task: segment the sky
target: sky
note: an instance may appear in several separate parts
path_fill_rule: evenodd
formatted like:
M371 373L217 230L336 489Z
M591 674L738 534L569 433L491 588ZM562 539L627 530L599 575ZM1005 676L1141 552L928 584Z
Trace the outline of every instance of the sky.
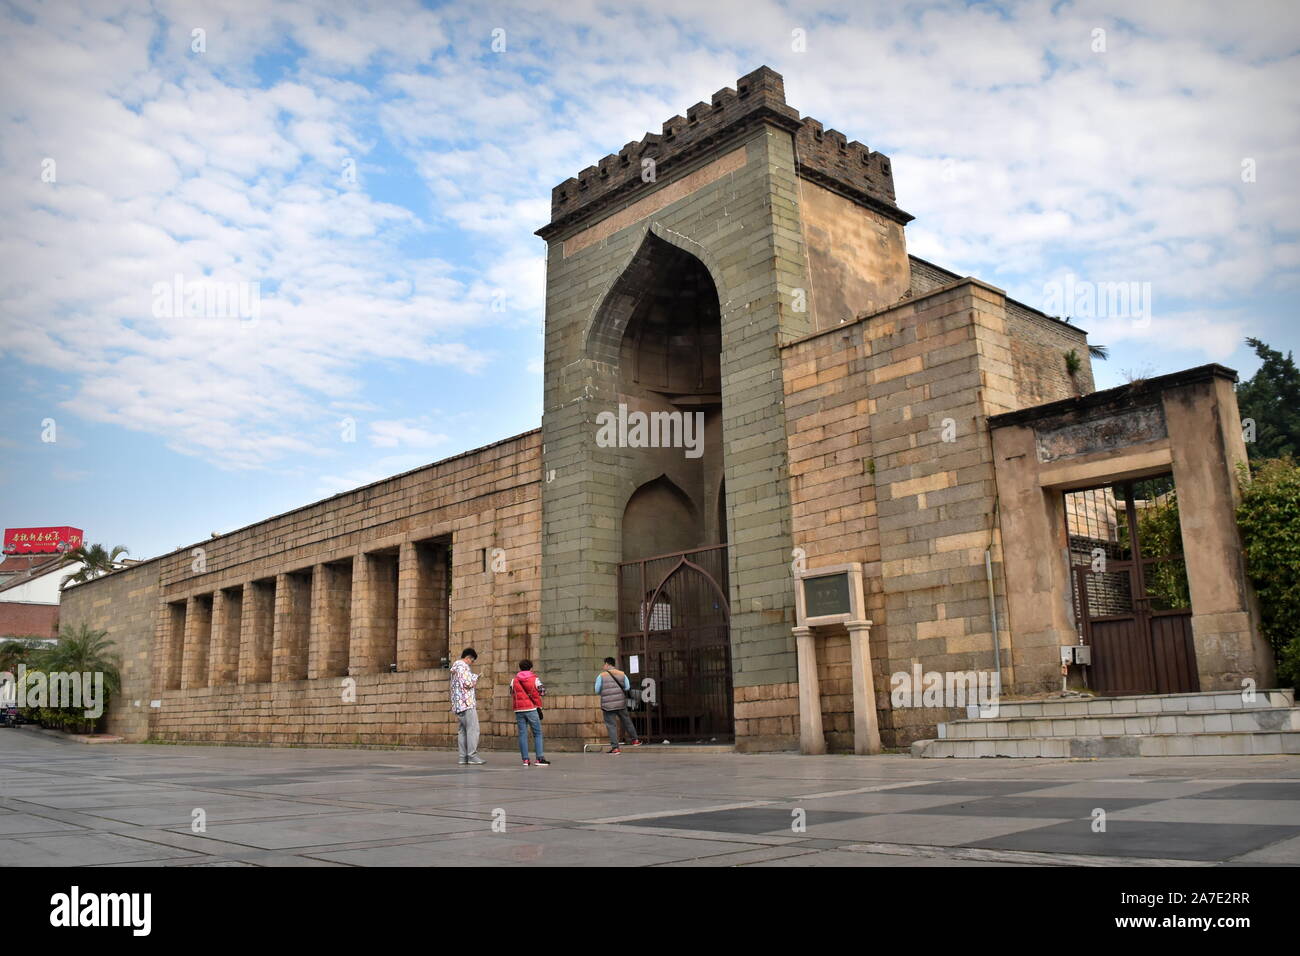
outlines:
M147 558L540 425L545 246L532 232L549 220L550 188L763 64L784 74L788 104L891 157L910 253L999 286L1024 303L1070 317L1111 353L1095 366L1098 387L1216 361L1250 376L1258 365L1247 335L1285 351L1300 348L1294 301L1300 282L1300 4L1289 2L906 3L656 0L652 3L282 2L262 0L46 3L0 1L0 374L7 386L0 418L0 525L82 527L88 539ZM1105 295L1106 288L1132 291L1127 309Z

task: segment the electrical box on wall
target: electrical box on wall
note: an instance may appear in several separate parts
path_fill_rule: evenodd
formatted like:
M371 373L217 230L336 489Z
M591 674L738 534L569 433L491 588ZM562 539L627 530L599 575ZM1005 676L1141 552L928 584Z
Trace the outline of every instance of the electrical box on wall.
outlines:
M1060 657L1063 665L1091 665L1091 648L1087 645L1060 646Z

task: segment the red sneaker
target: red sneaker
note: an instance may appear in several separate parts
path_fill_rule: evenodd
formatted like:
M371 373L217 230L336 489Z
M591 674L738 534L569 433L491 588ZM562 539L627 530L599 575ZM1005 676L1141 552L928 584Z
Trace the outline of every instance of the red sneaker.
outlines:
M523 767L530 767L531 765L530 760L526 759L525 758L522 762Z
M637 739L632 742L632 747L637 747L642 746L643 742L639 739Z
M610 749L607 753L613 755L620 755L622 752L620 748L616 747Z

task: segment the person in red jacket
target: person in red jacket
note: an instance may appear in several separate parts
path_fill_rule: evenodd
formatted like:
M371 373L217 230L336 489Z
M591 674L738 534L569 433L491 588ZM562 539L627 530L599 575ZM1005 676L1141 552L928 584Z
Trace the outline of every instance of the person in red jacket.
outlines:
M536 757L531 766L549 766L550 762L544 758L541 704L544 691L541 682L532 671L532 662L526 659L519 662L519 671L511 681L513 704L517 723L520 749L524 767L530 766L528 742L528 732L531 727Z

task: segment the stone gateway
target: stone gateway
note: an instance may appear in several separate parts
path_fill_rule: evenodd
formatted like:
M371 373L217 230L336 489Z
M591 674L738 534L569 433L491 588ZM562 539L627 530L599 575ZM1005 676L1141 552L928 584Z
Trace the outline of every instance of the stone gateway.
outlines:
M761 67L557 186L541 236L547 246L544 410L540 428L204 541L202 562L184 548L66 591L63 620L106 629L124 655L123 691L109 709L109 729L135 740L454 747L457 727L448 702L448 659L468 645L478 649L478 706L485 749L512 749L517 733L508 685L518 659L531 658L546 685L546 744L571 751L605 739L593 681L608 656L631 677L631 715L646 739L733 744L739 750L874 751L934 736L937 723L967 715L947 694L891 694L891 675L931 675L1011 699L1080 683L1166 692L1221 691L1273 680L1233 518L1243 446L1230 371L1213 365L1095 394L1085 331L1007 297L1002 290L909 255L889 158L789 107L780 74ZM799 586L820 576L809 597L820 616L801 617ZM1151 517L1171 509L1178 533L1157 535Z

